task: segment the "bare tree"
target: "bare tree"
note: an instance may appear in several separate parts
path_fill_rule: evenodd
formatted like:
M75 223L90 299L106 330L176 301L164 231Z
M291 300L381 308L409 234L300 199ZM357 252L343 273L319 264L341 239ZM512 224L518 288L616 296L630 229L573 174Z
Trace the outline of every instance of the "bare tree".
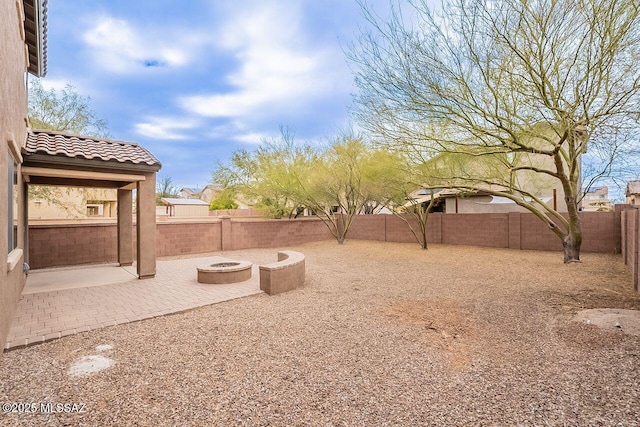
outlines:
M30 124L33 129L70 132L78 134L102 137L111 137L105 119L98 118L90 106L90 98L78 94L73 86L68 83L62 91L44 89L40 80L36 78L29 81L28 113ZM71 190L53 186L29 185L29 197L33 199L44 200L50 205L59 207L72 217L80 217L86 213L82 207L68 201ZM83 196L83 204L87 202L87 189L79 189Z
M394 2L390 19L382 20L363 3L363 12L373 27L350 52L359 89L356 112L364 125L390 145L425 159L432 158L437 170L438 185L502 196L529 210L547 224L563 243L565 263L579 260L583 232L578 207L584 190L599 178L608 175L637 136L640 93L640 11L635 0L529 0L450 0L435 12L429 8L427 0L409 0L404 7ZM551 206L540 191L544 188L558 188L563 196L561 206ZM581 165L586 159L593 174L584 177Z
M180 191L177 186L175 186L171 177L163 177L158 180L156 187L156 205L161 206L163 205L161 201L162 198L174 198L179 196Z
M106 138L110 137L107 123L104 119L98 118L90 106L90 98L80 95L72 85L68 84L60 92L54 89L44 90L40 79L31 79L29 90L29 118L32 128L57 131L65 131L77 134L96 136Z

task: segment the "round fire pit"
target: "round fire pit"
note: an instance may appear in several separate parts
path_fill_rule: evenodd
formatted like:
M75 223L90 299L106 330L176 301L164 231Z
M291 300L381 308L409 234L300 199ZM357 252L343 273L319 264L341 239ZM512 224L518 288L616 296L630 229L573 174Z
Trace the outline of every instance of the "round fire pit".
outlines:
M220 263L215 263L210 265L210 267L220 268L224 268L233 267L240 265L240 263L238 262L218 262Z
M250 279L252 271L252 263L247 261L220 261L205 266L197 267L198 275L198 282L208 284L224 284L242 282Z

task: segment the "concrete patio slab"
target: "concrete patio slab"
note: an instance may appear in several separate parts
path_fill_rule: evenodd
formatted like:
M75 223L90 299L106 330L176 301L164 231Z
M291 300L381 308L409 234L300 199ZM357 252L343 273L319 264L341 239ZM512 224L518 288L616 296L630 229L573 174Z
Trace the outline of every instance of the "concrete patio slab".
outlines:
M30 274L8 335L5 349L21 347L95 329L184 311L233 299L262 293L259 284L259 266L254 263L251 279L239 283L215 285L197 283L197 267L213 257L203 257L173 260L158 260L156 278L141 280L136 278L129 267L106 266L66 269L57 269L48 273L53 276L47 279L44 271ZM34 289L46 290L40 293ZM106 281L111 284L101 284Z
M95 286L117 283L127 282L138 277L134 266L122 267L116 264L108 264L106 265L98 265L77 267L44 269L32 271L29 275L24 289L22 293L24 295L36 293Z

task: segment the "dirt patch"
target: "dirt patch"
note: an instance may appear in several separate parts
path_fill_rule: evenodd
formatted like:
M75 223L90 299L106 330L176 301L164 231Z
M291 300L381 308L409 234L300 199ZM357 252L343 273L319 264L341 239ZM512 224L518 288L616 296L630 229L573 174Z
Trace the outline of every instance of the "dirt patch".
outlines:
M537 297L544 301L548 301L551 306L572 310L578 310L613 307L623 309L640 310L640 295L629 290L622 291L604 286L597 288L590 288L567 291L547 291L539 293Z
M450 368L456 371L465 370L472 362L472 356L467 343L477 340L478 334L477 319L473 314L462 306L459 302L444 299L436 300L422 300L398 302L384 309L383 314L395 318L400 322L424 328L427 342L440 351L444 352Z

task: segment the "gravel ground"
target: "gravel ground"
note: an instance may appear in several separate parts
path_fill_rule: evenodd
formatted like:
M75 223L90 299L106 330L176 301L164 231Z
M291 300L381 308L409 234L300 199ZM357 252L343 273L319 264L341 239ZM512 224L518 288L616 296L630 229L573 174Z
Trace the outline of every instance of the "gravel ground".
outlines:
M179 425L408 425L640 425L640 338L615 329L607 330L570 320L581 309L602 307L640 309L640 295L635 292L619 255L583 254L583 263L564 265L559 253L436 245L423 252L417 245L350 241L341 247L332 241L293 247L307 255L307 284L298 290L274 296L260 295L197 309L192 311L76 335L28 348L6 352L0 363L0 402L84 403L83 413L32 414L0 413L0 425L127 425L150 426ZM84 357L98 355L116 362L111 367L89 376L69 376L70 365ZM261 263L273 261L275 250L243 250L222 255Z

